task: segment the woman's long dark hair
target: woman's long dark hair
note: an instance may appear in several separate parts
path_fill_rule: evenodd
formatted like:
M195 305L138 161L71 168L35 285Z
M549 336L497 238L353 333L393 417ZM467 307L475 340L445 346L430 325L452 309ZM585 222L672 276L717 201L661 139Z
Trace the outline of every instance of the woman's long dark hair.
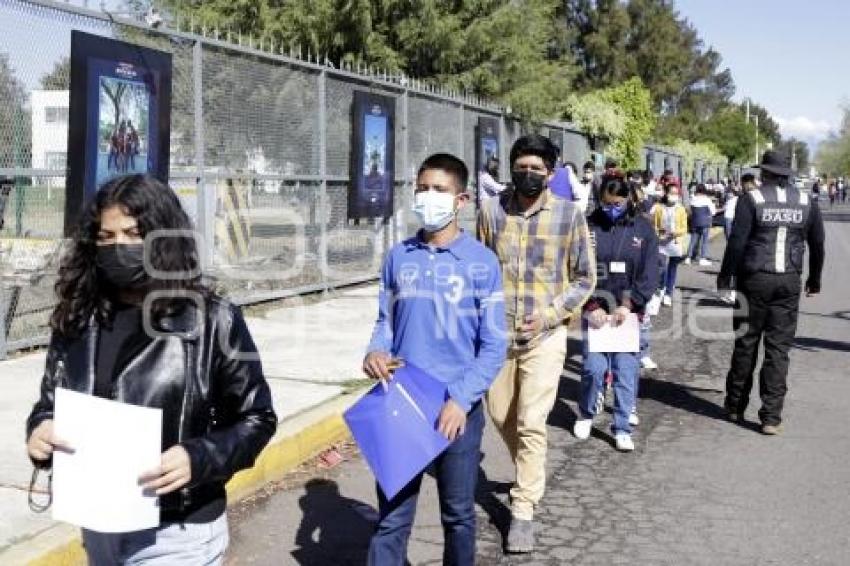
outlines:
M63 336L76 337L88 326L91 316L101 324L108 319L116 291L98 277L96 264L97 236L100 229L101 214L105 209L116 206L135 219L142 238L158 230L185 230L186 236L165 236L146 241L152 266L159 271L172 273L179 272L191 274L181 279L167 280L150 278L145 290L195 291L206 297L209 292L201 280L196 242L189 234L194 228L175 193L167 185L148 175L131 175L117 178L104 184L86 207L70 243L70 247L61 261L58 280L55 287L58 303L51 317L51 328ZM175 302L166 300L154 303L155 314L168 308Z
M600 197L600 209L602 206L602 200L605 194L609 194L614 196L626 198L627 206L627 210L626 215L630 218L635 217L638 211L632 196L632 189L630 185L621 174L619 175L616 174L603 177L599 193Z

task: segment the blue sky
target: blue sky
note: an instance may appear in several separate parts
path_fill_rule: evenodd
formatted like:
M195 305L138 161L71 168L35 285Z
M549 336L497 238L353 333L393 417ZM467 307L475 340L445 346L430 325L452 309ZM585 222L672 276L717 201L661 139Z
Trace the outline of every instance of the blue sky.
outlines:
M816 142L838 127L841 117L840 103L850 101L850 0L674 0L680 14L690 20L706 44L714 47L723 57L723 64L731 69L736 86L736 101L748 97L767 108L780 124L784 136L792 135L810 142Z

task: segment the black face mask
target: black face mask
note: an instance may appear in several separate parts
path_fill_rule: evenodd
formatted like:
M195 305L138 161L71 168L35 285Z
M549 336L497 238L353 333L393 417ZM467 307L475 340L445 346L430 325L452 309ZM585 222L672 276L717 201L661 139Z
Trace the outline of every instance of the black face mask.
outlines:
M529 171L514 171L512 174L512 181L516 190L520 195L531 198L538 196L543 191L545 184L545 175Z
M96 263L99 275L102 280L119 289L127 289L138 288L147 283L149 279L144 266L144 244L112 244L97 247Z

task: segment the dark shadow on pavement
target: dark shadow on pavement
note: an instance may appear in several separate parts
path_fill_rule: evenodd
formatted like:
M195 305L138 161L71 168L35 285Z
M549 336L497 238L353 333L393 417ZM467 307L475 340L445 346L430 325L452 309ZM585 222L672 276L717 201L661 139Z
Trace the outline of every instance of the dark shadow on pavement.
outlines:
M718 298L713 298L705 297L699 299L697 303L697 307L724 308L732 309L734 305L723 301Z
M296 548L291 554L299 565L310 566L330 564L341 565L358 565L366 563L369 542L377 519L377 511L371 506L360 501L342 496L335 481L324 479L312 479L305 484L306 493L298 500L302 515L302 520L295 537Z
M723 405L706 399L694 392L701 390L690 388L685 384L668 381L652 377L642 377L640 381L640 391L638 395L642 398L651 399L675 408L699 415L720 420L728 420ZM722 398L718 401L722 404Z
M794 347L800 349L809 351L824 350L829 350L843 352L850 352L850 342L808 337L796 337L794 341Z
M547 420L548 425L572 431L574 425L577 418L577 414L567 402L577 403L580 389L580 382L578 377L561 377L555 404Z
M846 212L832 212L827 209L822 208L821 211L825 222L834 222L843 223L850 222L850 213Z
M571 434L578 416L576 412L573 408L567 401L577 405L580 391L580 362L576 362L579 364L579 375L575 377L562 377L560 381L558 394L553 409L550 413L547 422L549 426L557 427L567 431ZM592 428L591 435L595 438L608 443L614 446L615 442L613 435L607 433L597 428ZM610 408L606 407L605 412L611 412Z
M478 478L475 498L477 505L485 511L489 518L491 523L498 531L504 540L507 535L510 526L511 516L510 508L504 504L495 494L507 494L510 490L512 484L508 482L493 481L489 480L484 469L483 465L479 465Z
M850 311L845 310L843 311L836 311L830 314L819 313L815 313L802 311L799 312L799 315L810 316L825 318L836 318L850 321Z

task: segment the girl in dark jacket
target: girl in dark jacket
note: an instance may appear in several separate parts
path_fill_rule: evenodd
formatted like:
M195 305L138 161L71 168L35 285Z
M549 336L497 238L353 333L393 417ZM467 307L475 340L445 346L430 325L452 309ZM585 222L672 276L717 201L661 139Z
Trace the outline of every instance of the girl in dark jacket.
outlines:
M585 321L584 358L579 405L580 414L573 430L577 438L584 439L589 437L598 406L596 402L609 368L614 374L614 390L615 398L613 430L617 449L624 451L634 450L629 417L635 405L638 375L640 369L639 352L617 353L589 352L586 327L600 328L606 324L621 325L631 313L641 315L655 290L658 278L658 244L655 232L649 220L639 212L629 198L629 185L620 177L608 177L603 180L600 192L600 206L589 216L588 225L594 242L597 266L597 286L592 297L585 306Z
M27 421L27 452L37 468L50 468L54 449L68 449L53 433L55 389L60 387L120 402L162 409L162 454L158 468L139 471L141 486L160 497L161 521L159 528L125 533L101 533L83 529L83 541L91 564L221 564L228 541L225 484L236 471L250 466L274 433L277 420L255 346L239 310L208 290L201 282L199 261L191 224L173 190L151 177L136 175L117 178L103 186L85 212L67 255L63 258L56 287L59 301L51 320L52 334L40 396Z

